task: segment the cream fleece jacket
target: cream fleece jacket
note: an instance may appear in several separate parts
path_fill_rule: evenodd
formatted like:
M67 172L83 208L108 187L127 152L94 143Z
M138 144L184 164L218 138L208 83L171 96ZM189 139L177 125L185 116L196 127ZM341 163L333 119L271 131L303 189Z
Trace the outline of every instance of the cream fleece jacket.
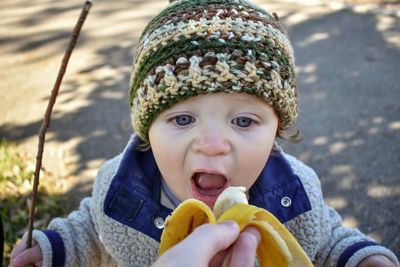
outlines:
M134 229L110 218L104 213L103 208L105 197L122 158L122 154L104 163L99 171L93 186L92 196L84 199L81 203L79 210L73 212L66 218L56 218L49 224L48 229L58 231L64 243L67 266L149 266L157 259L159 242ZM399 267L399 262L395 255L385 247L378 245L370 245L351 253L352 248L361 242L374 240L366 236L356 229L343 227L341 218L336 211L324 203L319 179L313 170L292 156L283 154L289 163L295 174L299 176L300 180L303 185L311 205L311 210L304 213L287 222L285 225L288 229L297 239L315 265L323 267L337 266L342 253L351 251L350 257L344 266L349 267L356 266L361 260L370 255L377 254L385 255ZM52 266L53 255L51 243L43 232L34 230L34 237L43 251L43 267ZM174 209L172 203L162 193L161 202L164 206Z

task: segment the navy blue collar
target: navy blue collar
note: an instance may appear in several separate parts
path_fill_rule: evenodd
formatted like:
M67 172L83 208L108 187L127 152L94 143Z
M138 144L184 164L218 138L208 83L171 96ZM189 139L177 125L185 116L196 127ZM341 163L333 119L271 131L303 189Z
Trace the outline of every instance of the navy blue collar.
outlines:
M106 196L104 204L104 211L106 215L151 237L159 242L162 231L155 222L161 218L165 218L173 211L165 207L160 204L162 178L151 150L143 151L138 150L139 138L133 138L128 145L115 175ZM249 203L263 208L269 211L273 214L283 223L311 209L309 201L303 186L298 176L294 174L289 164L280 151L275 155L271 155L255 184L250 188L249 195Z

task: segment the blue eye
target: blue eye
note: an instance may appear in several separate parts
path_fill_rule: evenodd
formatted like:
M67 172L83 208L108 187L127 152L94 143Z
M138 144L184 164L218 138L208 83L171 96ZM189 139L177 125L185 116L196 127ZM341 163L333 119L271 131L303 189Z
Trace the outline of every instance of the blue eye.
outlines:
M194 118L192 116L188 115L179 115L175 117L174 118L175 123L179 125L180 126L185 126L189 125L189 124L194 122Z
M248 127L254 122L253 119L246 117L237 117L232 120L232 123L240 127L244 128Z

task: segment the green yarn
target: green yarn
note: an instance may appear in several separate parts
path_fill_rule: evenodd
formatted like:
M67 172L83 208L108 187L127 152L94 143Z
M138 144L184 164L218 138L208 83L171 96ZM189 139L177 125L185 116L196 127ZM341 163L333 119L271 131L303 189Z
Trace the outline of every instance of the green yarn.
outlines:
M201 6L205 6L205 8L210 5L217 4L226 5L224 6L230 7L232 6L237 8L242 7L252 9L261 13L269 17L273 21L275 20L270 14L263 9L248 2L241 0L189 0L191 1L186 1L179 3L170 5L151 20L144 30L139 40L141 41L146 32L153 30L158 23L157 22L163 18L168 16L174 13L183 12L187 13L192 11L195 8Z
M171 58L175 61L179 58L182 53L185 53L189 57L195 54L196 50L200 48L203 51L207 51L211 49L214 49L216 53L223 52L227 48L239 50L243 52L246 56L248 50L252 50L258 56L262 53L271 54L270 48L266 46L263 48L259 47L257 43L233 40L225 40L224 44L217 39L205 40L201 37L197 37L189 40L199 42L198 46L188 41L187 37L179 40L170 42L153 53L146 55L142 60L145 64L140 64L135 72L135 76L132 82L130 93L130 104L136 95L136 91L139 87L141 82L151 69L156 66L163 65ZM287 60L283 55L279 57L277 57L281 66L285 67L286 71L290 72L290 67ZM292 73L288 74L292 76ZM268 43L271 44L270 40ZM272 49L277 49L276 47Z
M148 141L148 130L157 115L177 103L197 95L222 92L227 93L244 93L256 96L274 107L279 116L280 124L280 129L286 129L294 123L297 115L297 101L296 76L294 70L294 60L291 50L290 43L280 23L267 12L261 8L244 0L184 0L171 4L150 21L141 35L135 70L131 79L130 96L129 101L132 109L134 128L137 133L144 141ZM190 59L193 55L200 57L199 68L190 69ZM164 71L156 73L157 67L169 65L173 65ZM215 13L224 10L216 19ZM147 79L156 79L151 81L147 86ZM217 61L226 63L216 65ZM194 26L197 32L191 32Z

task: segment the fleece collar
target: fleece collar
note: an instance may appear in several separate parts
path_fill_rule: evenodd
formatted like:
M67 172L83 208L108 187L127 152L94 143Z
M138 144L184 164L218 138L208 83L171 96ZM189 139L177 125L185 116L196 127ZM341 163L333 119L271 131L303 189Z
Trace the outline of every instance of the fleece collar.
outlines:
M127 146L117 171L113 179L106 196L103 209L106 215L119 222L135 229L159 241L161 236L162 230L158 223L160 218L165 219L173 211L169 208L162 206L160 202L162 181L160 172L155 162L153 154L151 150L143 151L138 150L139 138L133 137ZM269 211L283 223L284 223L305 212L311 210L311 206L303 186L298 176L294 174L288 162L280 151L275 155L271 155L259 177L253 186L249 189L249 203L263 208Z

